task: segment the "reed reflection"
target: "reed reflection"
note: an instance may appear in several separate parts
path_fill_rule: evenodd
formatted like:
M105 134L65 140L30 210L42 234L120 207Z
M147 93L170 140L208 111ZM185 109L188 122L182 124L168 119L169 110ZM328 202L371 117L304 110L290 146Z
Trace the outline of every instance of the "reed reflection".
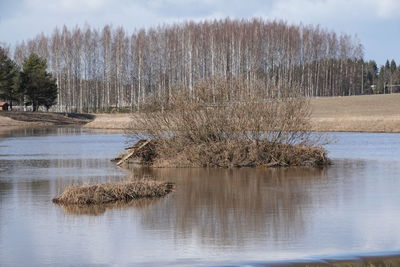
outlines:
M151 199L139 199L128 202L121 202L111 203L99 205L76 205L72 204L72 205L59 204L64 210L65 214L72 215L84 215L97 216L102 215L109 209L117 210L140 209L138 210L146 209L152 205L161 200L158 198Z
M272 240L282 242L293 239L303 234L306 222L304 214L304 207L310 206L312 185L318 180L324 179L326 175L326 168L246 169L152 169L139 168L131 170L135 176L142 176L146 175L176 183L176 192L166 200L155 206L143 215L142 222L144 228L172 230L177 238L187 239L196 237L209 244L232 246L242 246L247 242L252 243L263 240Z

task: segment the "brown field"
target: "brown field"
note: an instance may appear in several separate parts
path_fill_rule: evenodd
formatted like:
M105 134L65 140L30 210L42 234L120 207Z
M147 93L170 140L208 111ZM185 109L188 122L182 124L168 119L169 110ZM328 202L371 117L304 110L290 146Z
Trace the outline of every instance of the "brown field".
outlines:
M391 94L387 95L348 96L344 97L333 97L315 98L311 100L313 129L316 131L327 131L366 132L400 132L400 94Z
M95 119L84 126L85 128L102 129L114 129L123 130L129 127L131 122L131 115L128 113L117 113L115 114L97 114L95 115Z
M392 94L388 95L377 95L357 96L335 97L326 97L314 98L311 100L312 114L312 123L314 131L323 131L372 132L400 132L400 94ZM0 112L0 129L7 129L51 125L55 124L55 118L64 120L65 118L60 115L57 117L44 117L49 119L43 121L43 113L38 113L38 115L31 115L31 119L19 116L7 115L11 112ZM88 123L83 127L97 129L103 129L124 130L129 126L131 119L130 114L95 114L94 120ZM73 122L73 120L68 120L68 122Z
M335 97L323 97L311 99L312 114L311 118L314 131L322 131L333 132L337 131L352 132L400 132L400 94L391 94L389 95L377 95L357 96ZM88 128L109 129L124 129L129 126L131 118L129 114L97 114L95 120L83 126Z

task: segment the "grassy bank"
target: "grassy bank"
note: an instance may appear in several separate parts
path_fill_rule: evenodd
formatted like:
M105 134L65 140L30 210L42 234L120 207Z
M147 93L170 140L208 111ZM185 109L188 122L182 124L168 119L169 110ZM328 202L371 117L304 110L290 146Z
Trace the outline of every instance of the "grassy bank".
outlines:
M142 180L118 183L111 183L77 186L75 185L67 187L61 194L53 199L53 203L68 205L68 204L83 205L88 205L93 204L95 205L119 202L128 202L136 199L149 198L155 198L164 196L171 192L174 186L170 183L142 179Z

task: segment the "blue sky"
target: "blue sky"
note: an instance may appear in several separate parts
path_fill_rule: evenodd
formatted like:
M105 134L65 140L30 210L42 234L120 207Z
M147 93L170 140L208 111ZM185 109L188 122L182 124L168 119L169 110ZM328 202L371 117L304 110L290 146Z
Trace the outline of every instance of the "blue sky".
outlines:
M154 26L166 23L171 23L188 20L198 20L229 17L234 18L245 18L260 17L266 19L280 19L288 21L289 23L318 24L325 28L341 33L345 33L358 36L365 48L365 59L374 59L380 64L384 64L387 59L394 59L400 64L400 0L246 0L242 1L238 0L0 0L0 43L12 44L30 38L42 32L51 33L55 27L82 25L86 23L96 28L100 28L106 24L111 24L115 26L123 26L128 32L138 28Z

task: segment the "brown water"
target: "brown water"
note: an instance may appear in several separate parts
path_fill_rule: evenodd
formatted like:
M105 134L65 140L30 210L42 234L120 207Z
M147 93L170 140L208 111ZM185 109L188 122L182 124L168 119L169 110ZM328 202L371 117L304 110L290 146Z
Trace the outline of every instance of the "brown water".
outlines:
M353 255L371 255L392 254L400 251L400 134L367 134L345 133L333 134L338 143L328 146L335 165L323 168L239 169L136 169L130 171L119 168L108 160L124 148L124 137L119 134L103 134L80 129L54 129L30 130L14 132L2 137L0 144L0 266L86 265L147 266L179 265L183 266L236 265L255 265L273 261L298 259L302 260L349 257ZM131 179L132 175L150 175L157 179L176 182L176 191L165 198L154 200L145 200L126 206L92 207L84 210L74 207L59 207L50 201L65 186L72 183L92 183Z

